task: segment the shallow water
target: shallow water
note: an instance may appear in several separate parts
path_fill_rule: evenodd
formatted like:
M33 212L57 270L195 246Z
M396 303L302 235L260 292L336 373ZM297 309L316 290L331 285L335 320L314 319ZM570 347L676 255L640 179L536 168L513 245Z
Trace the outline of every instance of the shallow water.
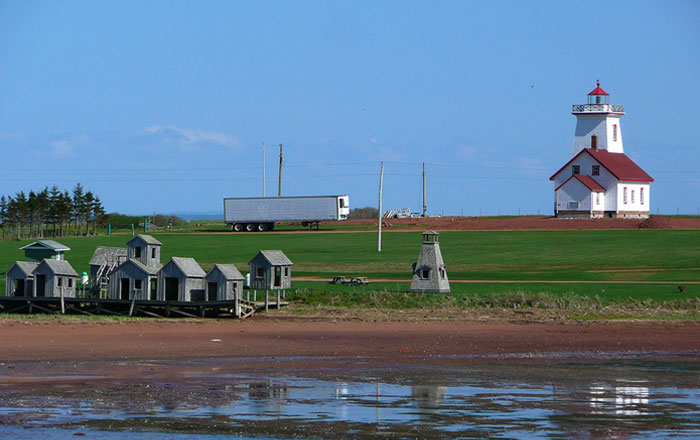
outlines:
M179 438L220 438L223 433L246 438L592 438L700 438L700 364L695 353L636 353L623 356L613 355L514 357L446 358L385 360L288 358L282 359L212 359L171 362L115 363L108 378L98 374L105 364L75 363L67 364L13 365L0 372L0 438L75 438L81 436L109 439L126 436L136 439Z

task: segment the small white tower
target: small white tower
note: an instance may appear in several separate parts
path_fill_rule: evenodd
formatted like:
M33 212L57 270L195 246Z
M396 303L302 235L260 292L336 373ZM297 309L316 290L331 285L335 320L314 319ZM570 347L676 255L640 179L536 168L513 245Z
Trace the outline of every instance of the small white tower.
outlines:
M597 87L588 94L587 104L581 105L573 105L572 112L577 118L572 154L574 158L583 148L591 148L595 150L606 150L611 153L624 153L620 123L620 117L625 114L623 105L610 105L609 100L609 94L599 86L601 82L597 81Z

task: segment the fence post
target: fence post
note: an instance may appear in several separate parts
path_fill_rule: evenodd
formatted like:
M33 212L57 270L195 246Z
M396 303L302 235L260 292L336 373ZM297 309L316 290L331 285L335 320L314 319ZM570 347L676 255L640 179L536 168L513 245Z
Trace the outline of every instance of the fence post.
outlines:
M108 223L107 235L111 235L111 223Z

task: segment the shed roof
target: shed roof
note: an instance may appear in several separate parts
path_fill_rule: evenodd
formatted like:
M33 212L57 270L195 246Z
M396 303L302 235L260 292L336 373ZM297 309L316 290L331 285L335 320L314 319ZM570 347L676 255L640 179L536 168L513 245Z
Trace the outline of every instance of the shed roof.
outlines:
M171 260L181 271L185 276L190 277L204 278L206 274L202 268L199 265L194 258L186 257L172 257Z
M33 262L20 261L16 261L15 264L25 275L31 275L36 267L37 267L39 263Z
M77 272L73 269L69 262L64 260L44 259L37 267L44 264L48 266L51 271L56 275L78 276Z
M591 148L586 148L582 150L549 178L552 180L571 163L584 153L588 154L610 172L614 177L620 181L637 182L652 182L655 180L623 153L612 153L606 150L595 150Z
M276 266L282 266L293 265L292 261L280 250L260 250L258 254L250 261L252 262L258 255L262 255L271 265Z
M127 259L126 261L119 265L117 269L127 264L131 264L133 265L145 273L152 275L156 275L160 269L160 267L153 267L147 266L140 261L135 259Z
M211 274L216 268L224 275L226 279L231 280L243 280L244 277L234 264L215 264L211 271L209 273Z
M98 246L89 262L90 265L100 265L113 262L118 262L120 257L127 257L127 249L123 248L103 246Z
M574 178L580 182L590 190L596 192L606 192L605 188L599 184L590 176L585 175L575 174L568 179L560 185L554 190L556 191L565 185Z
M158 245L162 245L162 243L150 235L144 234L138 234L128 241L127 240L127 244L131 243L132 241L137 240L139 239L147 244Z
M39 240L24 246L20 248L20 250L35 249L48 249L56 251L68 251L71 249L55 241L51 240Z

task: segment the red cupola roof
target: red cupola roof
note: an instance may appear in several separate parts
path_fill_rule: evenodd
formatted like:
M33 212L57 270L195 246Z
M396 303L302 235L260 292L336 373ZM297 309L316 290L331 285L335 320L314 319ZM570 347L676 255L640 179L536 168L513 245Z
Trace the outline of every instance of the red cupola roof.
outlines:
M609 95L607 92L600 87L600 82L601 81L597 80L597 87L587 95Z

